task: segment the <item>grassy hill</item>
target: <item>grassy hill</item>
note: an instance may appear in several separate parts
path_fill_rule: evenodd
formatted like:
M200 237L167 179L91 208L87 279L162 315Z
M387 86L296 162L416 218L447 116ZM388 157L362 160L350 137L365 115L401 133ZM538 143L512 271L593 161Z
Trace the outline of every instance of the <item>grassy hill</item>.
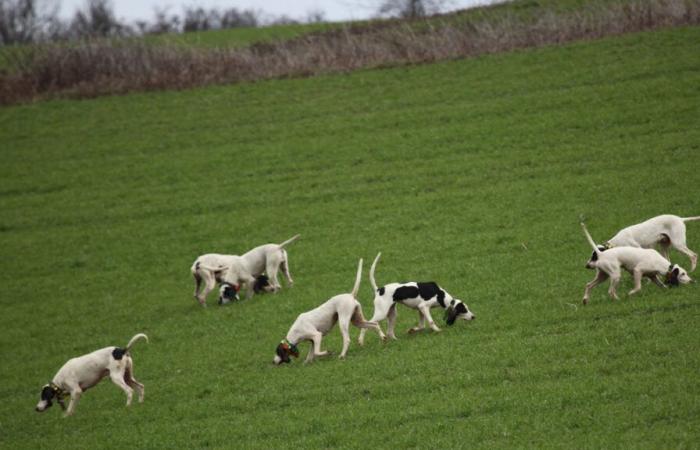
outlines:
M638 296L611 302L601 285L586 308L580 304L584 286L594 275L582 267L590 253L577 221L584 216L595 239L606 240L620 228L661 213L699 215L700 83L699 28L681 28L596 41L436 64L304 79L271 81L169 93L153 93L79 101L54 101L0 109L0 209L2 303L0 445L4 448L312 448L585 447L663 448L695 446L700 436L698 327L700 316L697 285L664 291L647 284ZM271 367L274 349L297 315L352 287L358 257L368 264L379 250L384 254L377 273L379 282L433 279L469 305L479 319L433 333L409 336L404 332L418 320L415 312L399 308L399 340L382 345L372 333L362 349L353 341L346 362L332 357L305 366L300 359L283 368ZM297 232L303 237L289 248L294 288L224 307L200 308L192 298L191 264L198 254L215 251L239 254L259 244L284 240ZM33 411L40 389L67 359L109 345L121 345L141 330L152 339L133 348L136 377L146 385L146 403L125 409L123 392L106 381L84 395L74 417L62 420L57 407L41 415ZM366 275L360 293L366 316L372 316L372 298ZM689 248L700 250L700 224L688 224ZM324 347L338 354L341 344L337 327L324 340ZM686 257L674 252L673 260L688 268ZM626 276L620 293L632 288Z

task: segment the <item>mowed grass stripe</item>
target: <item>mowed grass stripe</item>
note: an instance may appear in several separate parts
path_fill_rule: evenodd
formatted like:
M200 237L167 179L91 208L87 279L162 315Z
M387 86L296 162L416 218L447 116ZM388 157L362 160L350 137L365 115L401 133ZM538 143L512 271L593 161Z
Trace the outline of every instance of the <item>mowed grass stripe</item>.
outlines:
M580 303L584 285L594 274L582 267L590 252L577 223L584 216L595 239L605 240L621 227L661 213L700 215L700 202L692 192L698 181L700 59L694 46L700 31L686 28L438 64L305 79L81 101L59 101L0 109L1 155L0 279L3 283L0 347L7 363L0 366L0 392L6 400L0 419L2 445L14 448L97 447L367 447L690 447L698 438L697 330L700 319L696 286L664 291L647 284L638 296L611 303L601 285L585 309ZM384 253L376 274L379 282L433 279L470 305L479 319L447 329L437 309L433 315L445 332L406 336L418 314L401 307L397 328L400 340L382 346L371 332L363 349L352 343L347 362L331 358L306 366L270 367L274 348L298 314L351 287L358 257L366 258L360 295L367 318L373 313L367 270L377 251ZM205 311L194 304L189 266L198 254L210 251L240 253L264 242L284 240L299 232L303 237L289 248L294 288L220 309L213 298ZM146 384L146 403L125 410L123 393L106 382L84 395L75 417L63 421L56 410L38 416L32 409L41 387L68 358L108 345L123 345L138 330L149 334L151 344L138 343L133 351L137 378ZM700 225L689 223L689 248L700 250ZM324 346L338 354L342 342L336 329L324 339ZM673 260L688 268L688 258L673 252ZM631 279L624 277L621 293L631 289Z

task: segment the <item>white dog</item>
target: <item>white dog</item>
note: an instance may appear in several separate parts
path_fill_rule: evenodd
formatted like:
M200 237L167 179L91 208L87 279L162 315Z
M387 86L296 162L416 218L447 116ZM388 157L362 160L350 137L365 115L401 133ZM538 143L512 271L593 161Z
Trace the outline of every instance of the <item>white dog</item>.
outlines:
M264 273L266 274L272 291L278 291L281 287L277 275L281 268L287 280L289 286L293 286L293 281L289 271L289 265L287 252L285 247L299 238L298 234L280 244L267 244L259 246L249 251L241 256L242 261L249 273L256 279ZM253 295L250 290L247 295Z
M114 384L120 387L127 395L127 406L131 405L133 389L137 390L140 402L144 401L144 385L138 382L133 375L133 361L128 351L136 341L142 338L148 340L145 334L139 333L132 338L125 348L113 347L107 347L82 356L71 359L62 366L51 382L43 387L41 393L41 398L35 409L40 413L52 406L52 400L55 398L65 412L65 416L72 415L83 392L89 388L94 386L103 378L109 375ZM64 400L66 396L70 396L70 402L66 411Z
M191 272L195 280L195 285L194 296L202 306L206 306L206 297L215 287L217 282L221 283L221 290L219 299L219 303L222 304L229 301L233 298L237 298L242 285L250 286L255 286L256 280L250 273L244 263L242 257L236 255L206 254L198 257L193 264L191 268Z
M338 321L343 340L343 346L340 358L345 358L350 342L349 327L350 323L362 329L371 328L382 334L379 326L375 323L366 321L363 315L361 306L356 298L361 280L362 264L362 259L360 259L354 286L351 293L336 295L318 307L310 311L300 314L291 327L286 336L277 347L273 362L277 365L291 362L290 356L299 357L299 352L297 346L300 342L308 340L312 344L305 362L311 362L315 356L324 356L330 353L321 350L322 337L328 333Z
M698 255L688 248L686 242L686 229L685 222L700 220L700 216L683 218L673 215L660 215L644 222L627 227L621 230L612 238L602 245L596 246L601 252L611 248L624 246L644 248L653 248L658 244L664 257L669 260L669 248L673 247L690 258L691 264L691 271L694 271L697 265ZM595 251L590 260L595 261Z
M246 297L251 298L254 293L265 292L275 292L281 288L277 275L281 267L290 287L293 283L289 270L288 258L285 246L295 241L301 235L297 235L280 244L266 244L255 248L241 256L236 255L208 254L202 255L196 259L191 268L191 272L195 280L195 287L194 296L202 306L206 306L206 297L214 288L218 281L221 285L219 299L219 304L224 304L238 298L238 291L244 287L247 293Z
M425 329L425 320L433 330L437 332L442 331L435 325L429 309L439 306L445 309L446 325L453 325L457 319L468 320L474 320L475 316L462 301L454 298L434 282L391 283L378 288L374 276L376 265L381 255L380 252L376 257L371 267L369 276L374 294L374 314L369 322L378 322L387 318L387 334L391 339L396 339L394 330L397 313L395 304L399 303L419 311L419 325L410 329L409 334ZM358 344L363 345L366 330L362 329L358 339Z
M586 229L585 224L581 223L585 235L594 252L595 257L586 264L586 268L593 268L597 269L596 277L586 285L583 301L584 305L588 303L591 289L604 281L609 277L610 281L609 294L613 299L619 299L616 289L621 277L621 268L626 270L634 276L634 288L629 292L630 296L640 291L642 278L646 276L659 286L666 287L658 276L664 274L666 283L670 285L685 284L692 282L686 271L676 264L672 264L656 250L627 246L613 247L603 252L599 249Z

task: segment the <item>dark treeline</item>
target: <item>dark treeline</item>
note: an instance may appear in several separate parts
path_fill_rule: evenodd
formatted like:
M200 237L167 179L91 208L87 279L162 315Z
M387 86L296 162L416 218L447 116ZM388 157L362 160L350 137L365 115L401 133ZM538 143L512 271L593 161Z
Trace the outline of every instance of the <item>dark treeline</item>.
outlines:
M103 37L124 37L148 34L173 33L244 27L255 27L263 25L299 23L288 16L267 17L262 11L235 8L209 9L193 6L183 8L181 15L171 13L166 9L155 9L152 21L141 20L129 24L117 18L111 0L86 0L82 8L78 9L70 19L61 19L59 15L59 3L40 0L0 0L0 44L4 45ZM304 22L320 22L324 20L324 12L314 11L308 14Z

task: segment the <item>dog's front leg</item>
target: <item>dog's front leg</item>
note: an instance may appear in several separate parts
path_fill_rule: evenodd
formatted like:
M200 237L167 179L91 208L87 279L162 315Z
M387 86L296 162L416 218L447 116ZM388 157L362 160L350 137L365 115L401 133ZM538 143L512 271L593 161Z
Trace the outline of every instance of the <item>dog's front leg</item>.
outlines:
M584 294L583 300L583 304L586 305L590 297L590 291L599 284L606 280L608 276L604 271L598 270L595 278L591 282L587 283Z
M425 329L425 319L423 314L421 310L419 308L418 312L419 316L419 322L418 326L416 326L408 330L408 333L411 334Z
M70 399L68 407L66 413L65 411L64 417L71 416L74 412L83 391L79 388L75 388L77 389L72 390L70 394Z
M326 351L321 351L322 333L318 332L311 337L312 345L306 358L305 363L309 363L312 362L315 356L325 356L330 353Z
M428 322L429 325L434 332L441 332L442 330L435 324L430 312L430 308L428 307L423 307L422 310L423 314Z
M653 275L655 276L650 277L653 282L658 286L662 288L667 289L667 286L663 283L658 274Z

